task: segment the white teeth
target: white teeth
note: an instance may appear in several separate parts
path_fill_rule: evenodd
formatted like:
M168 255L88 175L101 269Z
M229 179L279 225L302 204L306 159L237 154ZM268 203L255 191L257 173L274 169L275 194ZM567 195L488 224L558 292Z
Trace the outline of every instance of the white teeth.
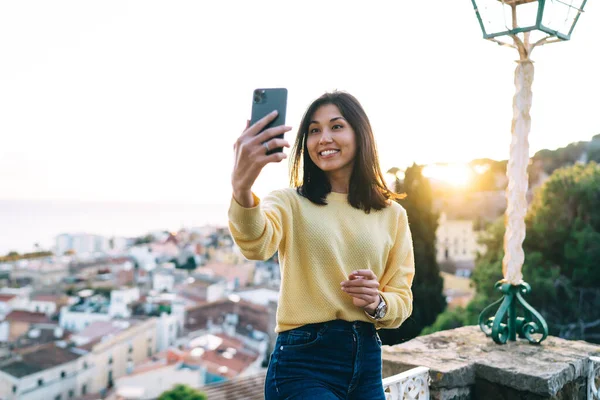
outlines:
M320 153L323 156L325 156L339 152L339 150L326 150L328 151L324 151Z

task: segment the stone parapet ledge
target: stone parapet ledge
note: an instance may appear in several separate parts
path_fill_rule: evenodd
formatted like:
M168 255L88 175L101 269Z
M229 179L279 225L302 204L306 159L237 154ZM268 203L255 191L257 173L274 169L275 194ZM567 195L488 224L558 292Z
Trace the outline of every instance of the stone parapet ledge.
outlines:
M549 336L541 345L533 345L526 341L520 340L502 345L496 344L481 331L478 326L467 326L419 337L402 344L383 347L383 376L388 377L419 366L430 368L430 382L431 398L437 400L471 400L475 399L494 400L585 399L587 391L588 357L600 355L600 346L581 341L571 341Z

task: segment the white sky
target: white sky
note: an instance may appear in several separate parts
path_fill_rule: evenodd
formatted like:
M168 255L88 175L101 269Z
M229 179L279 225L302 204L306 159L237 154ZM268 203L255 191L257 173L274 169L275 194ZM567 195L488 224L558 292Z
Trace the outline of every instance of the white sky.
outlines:
M383 169L417 163L464 161L482 157L508 158L516 50L500 47L483 39L470 1L238 1L0 1L0 199L55 199L197 203L222 203L229 202L233 144L250 114L252 90L257 87L288 87L289 95L287 123L296 127L307 104L327 90L342 89L354 94L363 104L374 126ZM533 51L536 69L532 114L531 153L543 148L556 148L600 133L600 6L590 0L570 42L545 46ZM260 195L287 185L287 164L267 166L254 189ZM296 131L286 137L292 142Z

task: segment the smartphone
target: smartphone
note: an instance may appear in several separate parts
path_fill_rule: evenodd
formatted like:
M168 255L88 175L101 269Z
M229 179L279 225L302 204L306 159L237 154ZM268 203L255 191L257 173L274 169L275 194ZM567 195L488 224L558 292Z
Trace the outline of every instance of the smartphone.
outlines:
M250 124L252 125L265 116L275 110L279 111L277 117L269 124L264 128L266 129L278 126L285 125L287 102L287 88L263 88L261 89L255 89L253 93L252 111ZM267 155L283 151L282 147L272 149L267 152ZM283 134L276 136L276 137L283 138Z

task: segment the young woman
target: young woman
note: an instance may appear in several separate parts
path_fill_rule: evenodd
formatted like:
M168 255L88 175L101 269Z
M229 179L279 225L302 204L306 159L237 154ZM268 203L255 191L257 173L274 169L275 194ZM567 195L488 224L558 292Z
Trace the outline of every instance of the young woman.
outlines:
M233 198L229 210L229 227L235 241L248 259L263 260L270 258L278 249L282 280L277 313L277 338L268 369L265 385L265 399L341 399L384 400L381 369L381 342L375 329L399 327L412 311L412 282L414 275L413 247L406 212L394 199L400 197L387 189L381 172L370 122L359 102L351 95L343 92L325 93L311 104L301 121L291 159L291 188L276 190L261 200L252 193L252 187L262 168L270 162L279 162L287 157L283 152L265 155L269 148L290 147L286 140L273 137L292 129L284 126L271 128L259 133L277 114L272 114L246 129L235 144L235 163L232 175Z

